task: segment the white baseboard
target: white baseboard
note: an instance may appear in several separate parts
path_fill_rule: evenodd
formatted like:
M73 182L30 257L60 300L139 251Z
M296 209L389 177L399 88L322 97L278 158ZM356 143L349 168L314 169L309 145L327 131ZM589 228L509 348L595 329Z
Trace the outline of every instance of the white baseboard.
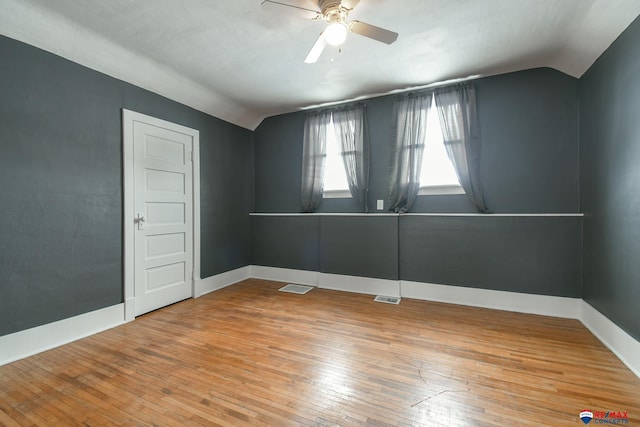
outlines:
M247 279L251 277L251 270L250 266L247 266L229 271L203 279L196 279L194 285L194 298L196 298Z
M252 265L251 270L251 278L310 285L325 289L376 295L394 296L464 305L541 315L578 319L582 300L578 298L573 298L530 294L455 286L353 276Z
M586 302L582 300L581 311L579 320L607 347L637 376L640 378L640 341L635 339L609 319Z
M319 273L319 288L358 293L374 295L379 295L400 297L400 288L399 281L393 280L342 275L323 273Z
M394 296L526 313L576 319L580 321L636 375L640 378L640 341L635 339L582 299L539 295L406 281L400 281L323 273L308 271L250 265L201 280L196 280L194 287L194 296L198 297L249 278L253 278L308 285L327 289L376 295ZM133 300L125 308L124 303L0 337L0 366L117 326L134 319L129 310L133 306Z
M486 308L525 313L575 319L579 318L581 299L564 297L530 294L456 286L435 284L407 281L400 281L401 297Z
M251 276L252 278L307 285L327 289L350 292L376 295L399 296L399 282L394 280L332 274L310 271L251 265Z
M317 287L319 283L319 273L315 271L299 270L254 265L250 265L250 269L252 278L275 281L306 285Z
M119 304L47 324L0 337L0 366L59 346L103 331L119 325L123 324L125 319L124 304Z
M135 320L135 298L131 297L130 298L126 298L124 304L125 322L131 322L131 321Z

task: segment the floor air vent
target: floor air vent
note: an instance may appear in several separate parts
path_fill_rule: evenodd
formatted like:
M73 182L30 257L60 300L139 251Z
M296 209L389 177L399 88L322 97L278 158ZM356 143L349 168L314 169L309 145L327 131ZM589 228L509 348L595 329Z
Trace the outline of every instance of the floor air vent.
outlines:
M379 302L391 304L396 304L396 305L400 303L401 298L399 297L383 296L379 295L374 298L374 302Z
M305 294L314 288L311 286L299 285L291 284L287 284L287 285L279 289L279 291L287 292L291 293L300 294Z

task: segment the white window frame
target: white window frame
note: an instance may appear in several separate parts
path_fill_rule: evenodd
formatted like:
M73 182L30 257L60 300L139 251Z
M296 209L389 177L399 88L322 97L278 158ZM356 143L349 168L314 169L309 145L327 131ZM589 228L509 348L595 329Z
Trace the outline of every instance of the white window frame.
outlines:
M460 194L462 195L466 194L464 190L461 185L428 185L419 187L418 195L456 195Z
M339 189L341 190L324 190L323 193L323 198L352 198L352 196L350 190L345 190Z

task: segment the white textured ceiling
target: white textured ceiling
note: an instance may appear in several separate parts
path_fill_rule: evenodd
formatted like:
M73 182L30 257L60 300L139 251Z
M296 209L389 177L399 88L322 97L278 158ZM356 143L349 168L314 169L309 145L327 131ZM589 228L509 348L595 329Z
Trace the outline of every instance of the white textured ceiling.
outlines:
M129 82L246 128L254 129L264 117L322 104L475 75L482 76L538 67L551 67L576 77L581 75L640 13L640 0L362 0L349 17L398 32L400 36L394 44L386 45L351 33L340 53L327 49L316 64L305 64L303 60L324 26L322 22L310 21L307 14L275 4L261 4L263 0L0 0L0 34L28 43L104 73ZM279 0L291 4L317 10L314 0Z

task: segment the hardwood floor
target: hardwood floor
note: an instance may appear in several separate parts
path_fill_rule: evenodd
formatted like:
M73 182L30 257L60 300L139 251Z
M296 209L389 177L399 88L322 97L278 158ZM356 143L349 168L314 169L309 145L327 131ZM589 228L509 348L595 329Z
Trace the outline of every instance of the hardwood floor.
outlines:
M141 317L133 322L0 368L0 425L12 426L133 425L185 426L194 425L258 425L279 426L302 425L449 426L548 426L583 425L578 416L581 410L627 412L629 425L640 425L640 381L578 321L404 299L399 306L374 302L372 296L315 289L303 296L276 291L282 283L249 280L194 300L188 300Z

